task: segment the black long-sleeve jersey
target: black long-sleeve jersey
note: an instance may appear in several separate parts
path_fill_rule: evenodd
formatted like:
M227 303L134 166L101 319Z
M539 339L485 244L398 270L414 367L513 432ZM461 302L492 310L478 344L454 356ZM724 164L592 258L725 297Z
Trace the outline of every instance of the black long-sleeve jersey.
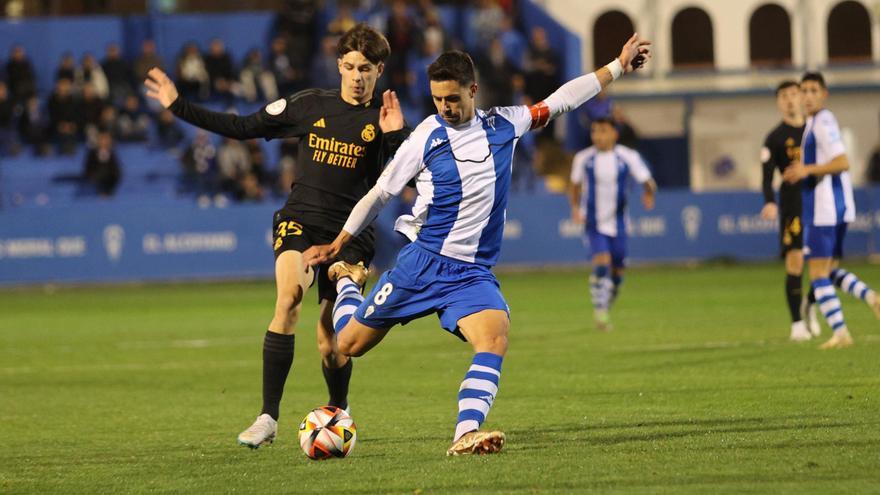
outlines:
M381 99L374 97L368 105L352 105L342 99L339 90L308 89L270 103L254 114L246 116L214 112L179 98L169 107L173 113L184 120L204 129L236 139L300 137L298 155L290 194L284 208L295 214L298 221L336 231L340 230L354 206L376 182L387 160L409 134L409 129L382 134L378 124Z
M772 183L774 171L778 170L781 175L784 170L792 161L800 159L800 148L804 127L794 127L782 122L768 134L761 152L761 157L763 172L762 188L765 202L776 202ZM785 217L800 216L802 208L801 188L800 184L792 184L783 181L780 187L779 201L781 216Z

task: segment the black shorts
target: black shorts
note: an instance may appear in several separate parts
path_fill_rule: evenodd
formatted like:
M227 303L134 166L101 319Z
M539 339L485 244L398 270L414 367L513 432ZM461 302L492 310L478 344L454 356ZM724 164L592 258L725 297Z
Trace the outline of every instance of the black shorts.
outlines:
M302 252L314 245L331 244L340 231L332 231L322 227L297 221L295 213L283 209L275 212L273 216L273 245L275 260L283 252L292 250ZM375 253L372 227L350 241L338 255L337 259L353 264L361 262L368 267ZM335 301L337 294L335 283L329 280L327 270L332 263L317 266L318 301L324 300Z
M780 255L784 258L789 251L796 249L803 250L803 229L802 218L800 214L790 214L786 215L784 211L780 218Z

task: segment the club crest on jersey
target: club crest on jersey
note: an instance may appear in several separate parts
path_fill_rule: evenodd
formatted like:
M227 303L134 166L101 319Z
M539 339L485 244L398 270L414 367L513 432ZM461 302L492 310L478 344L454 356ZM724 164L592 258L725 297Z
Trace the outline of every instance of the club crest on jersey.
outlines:
M367 124L364 128L361 133L361 137L363 141L367 142L371 142L375 139L376 135L375 126L371 124Z
M273 102L266 106L266 112L270 115L276 116L282 113L286 107L287 101L284 97Z

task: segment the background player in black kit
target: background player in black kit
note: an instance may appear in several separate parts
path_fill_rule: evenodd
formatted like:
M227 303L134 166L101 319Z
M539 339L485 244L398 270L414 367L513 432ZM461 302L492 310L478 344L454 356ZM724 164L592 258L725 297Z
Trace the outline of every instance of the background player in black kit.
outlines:
M800 184L793 184L782 182L779 192L779 205L777 206L773 186L774 170L781 174L789 164L800 160L800 146L804 128L804 120L798 83L794 81L784 81L776 89L777 106L782 116L782 121L766 138L760 154L763 168L763 191L765 203L760 215L766 219L774 219L778 217L780 221L780 240L781 254L785 261L786 278L785 287L787 303L792 321L790 339L796 341L809 340L812 336L810 330L820 331L818 321L810 322L809 330L803 319L801 309L802 301L803 245L802 204Z
M199 127L236 139L300 137L297 166L291 192L284 207L275 213L273 223L277 296L274 315L264 339L263 358L263 408L256 421L238 436L239 443L254 448L274 440L283 388L293 360L295 326L303 297L317 276L320 307L317 336L331 405L346 408L352 366L350 358L337 353L332 318L336 289L327 277L328 265L318 266L315 273L302 262L302 254L309 246L331 243L356 203L376 182L385 161L405 138L404 121L396 95L386 90L381 103L372 93L384 69L384 63L390 52L389 44L382 34L361 23L341 36L337 50L341 84L340 90L309 89L273 102L250 116L241 116L212 112L180 98L172 81L158 68L151 69L147 80L148 96L157 100L179 117ZM374 254L374 233L369 228L339 258L360 270L354 277L362 287L366 280L366 268Z

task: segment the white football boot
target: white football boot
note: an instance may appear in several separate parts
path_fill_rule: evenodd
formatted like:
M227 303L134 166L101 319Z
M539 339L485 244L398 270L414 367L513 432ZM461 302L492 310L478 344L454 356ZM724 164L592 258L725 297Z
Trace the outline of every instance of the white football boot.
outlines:
M238 435L238 443L253 449L256 449L265 444L271 444L275 438L277 430L277 421L267 414L261 414L250 427Z
M807 328L806 324L802 319L801 321L793 322L791 326L790 340L796 342L802 342L806 341L811 340L813 336Z
M818 338L821 334L821 327L816 308L817 305L808 303L805 297L802 306L802 311L801 311L803 320L807 322L807 326L811 335Z

